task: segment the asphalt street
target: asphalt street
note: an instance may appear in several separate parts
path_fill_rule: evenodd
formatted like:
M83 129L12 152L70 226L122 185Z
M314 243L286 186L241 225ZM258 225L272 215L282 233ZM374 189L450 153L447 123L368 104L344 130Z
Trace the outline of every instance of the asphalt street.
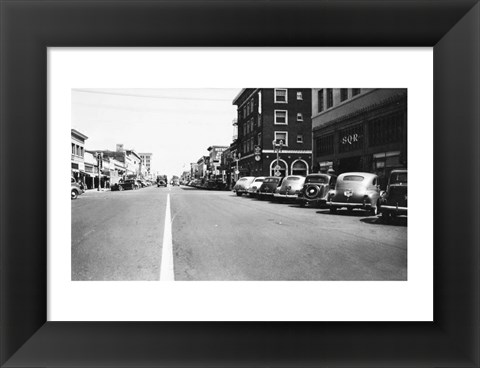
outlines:
M349 213L341 210L331 215L327 209L302 208L292 203L274 203L237 195L227 191L210 191L181 186L165 188L150 187L139 190L118 192L87 192L72 202L72 280L160 280L160 275L168 274L165 268L172 264L171 277L174 281L208 280L407 280L407 218L401 218L390 224L385 224L377 217L358 210Z

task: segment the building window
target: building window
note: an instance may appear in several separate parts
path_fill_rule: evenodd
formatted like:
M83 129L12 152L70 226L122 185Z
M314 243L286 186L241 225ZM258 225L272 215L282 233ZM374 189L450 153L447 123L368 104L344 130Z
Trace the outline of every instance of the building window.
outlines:
M262 142L262 133L258 133L257 138L257 145L261 146Z
M72 152L71 152L74 156L75 154L75 144L72 143Z
M254 102L253 98L250 102L250 111L253 112L254 110Z
M342 102L348 99L348 90L349 89L344 88L340 89L340 98L341 102Z
M360 88L353 88L352 91L352 97L357 95L360 94L361 90Z
M251 129L250 129L253 133L254 127L254 120L253 117L250 121Z
M303 114L301 113L297 113L297 121L299 122L303 122Z
M369 145L373 147L392 143L401 142L403 138L404 134L404 113L398 113L392 115L380 118L374 120L369 123Z
M332 107L333 105L333 89L329 88L328 90L327 88L327 109Z
M297 92L297 100L303 100L303 97L302 92Z
M246 109L246 105L243 109L243 117L245 118L247 114Z
M279 132L275 131L274 134L274 136L276 143L280 143L280 141L283 141L283 145L286 146L288 146L288 132Z
M246 133L246 129L247 125L245 124L243 124L243 134L245 137Z
M246 133L248 134L250 131L250 122L246 122L245 126L246 124Z
M303 135L301 134L297 134L297 143L303 143Z
M324 90L322 89L321 88L318 92L318 111L319 113L323 111L324 109Z
M297 160L292 165L291 175L297 175L306 176L308 173L308 168L307 164L303 161Z
M288 102L287 97L287 89L275 89L275 103L286 103Z
M275 110L275 119L274 124L284 124L284 125L288 124L287 111L285 110Z
M334 152L334 138L333 134L331 134L326 136L317 138L315 142L316 148L316 156L320 156L328 154L333 154Z

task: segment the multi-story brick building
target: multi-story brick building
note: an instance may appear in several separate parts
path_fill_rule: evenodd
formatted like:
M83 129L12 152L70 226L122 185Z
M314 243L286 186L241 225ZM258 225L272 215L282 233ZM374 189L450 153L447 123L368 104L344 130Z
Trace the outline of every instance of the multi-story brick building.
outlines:
M277 154L274 148L273 140L277 143L283 142L282 150L279 154L278 165L282 176L294 174L303 175L309 174L312 156L312 135L311 114L312 108L311 89L291 88L278 88L274 89L256 88L247 88L241 90L232 103L237 106L237 119L238 129L237 150L236 155L241 154L238 162L239 176L269 176L274 174L277 163Z
M312 115L314 169L321 171L333 170L338 174L351 171L375 172L384 180L393 168L407 167L407 89L371 89L349 88L339 89L317 88L312 90Z

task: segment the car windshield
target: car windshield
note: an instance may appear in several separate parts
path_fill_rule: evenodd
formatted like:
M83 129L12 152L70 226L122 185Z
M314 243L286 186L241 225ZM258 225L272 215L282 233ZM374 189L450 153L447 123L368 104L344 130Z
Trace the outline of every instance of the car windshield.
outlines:
M325 176L313 176L311 177L307 177L305 182L308 183L317 183L326 184L329 182L329 178Z
M240 181L238 182L242 181L246 181L248 179L246 178L242 178L238 180Z
M364 180L364 177L359 175L348 175L343 177L343 181L354 181L359 182Z
M288 181L297 181L301 179L298 177L289 177L285 180Z
M257 180L256 178L254 182L262 182L266 179L261 178L257 178Z
M391 174L390 179L390 184L407 184L407 173L405 172L395 172Z
M277 178L267 178L263 181L266 183L275 183L279 181L279 179Z

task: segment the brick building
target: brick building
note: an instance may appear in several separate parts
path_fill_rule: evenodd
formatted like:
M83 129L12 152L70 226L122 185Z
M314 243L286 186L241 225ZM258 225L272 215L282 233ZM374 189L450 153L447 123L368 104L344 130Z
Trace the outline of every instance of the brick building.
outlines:
M247 88L241 90L232 103L237 106L237 116L238 138L236 142L237 148L236 153L241 155L238 164L240 176L268 176L273 175L277 164L277 156L273 146L273 141L278 142L283 141L283 147L280 153L278 162L282 176L294 174L305 175L309 173L312 159L312 129L311 120L312 102L311 98L312 94L311 89L291 88L278 88L274 89L256 88Z

